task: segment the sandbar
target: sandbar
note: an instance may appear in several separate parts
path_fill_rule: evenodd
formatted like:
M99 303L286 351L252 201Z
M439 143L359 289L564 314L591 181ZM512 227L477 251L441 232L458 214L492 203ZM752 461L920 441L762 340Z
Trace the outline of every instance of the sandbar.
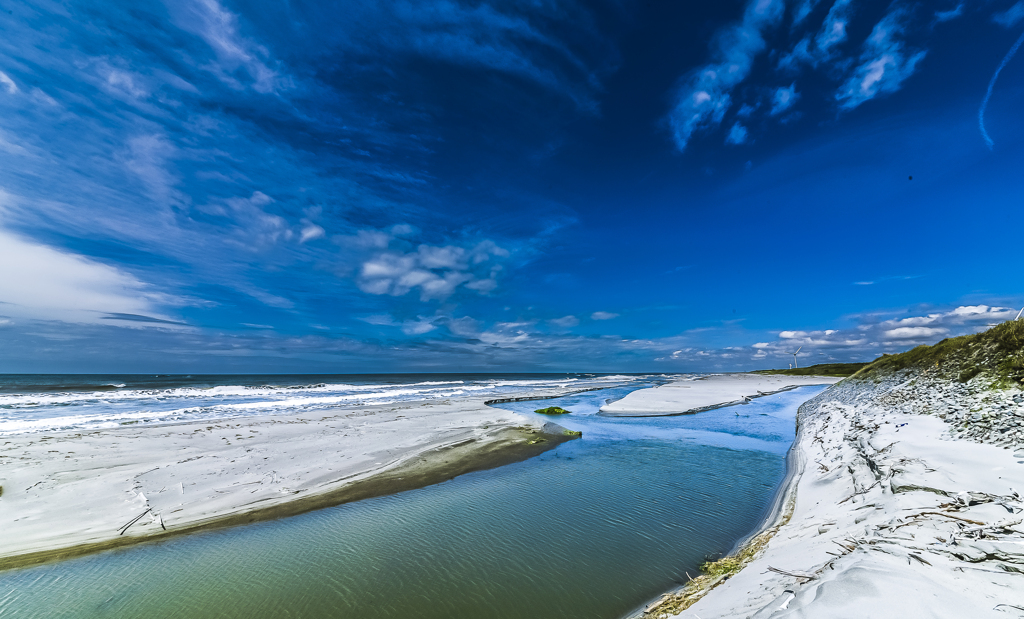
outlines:
M461 474L526 459L573 438L559 426L484 404L482 399L342 408L317 412L159 425L126 425L110 429L0 436L0 569L35 564L205 529L292 515L324 507L438 483ZM553 397L567 394L564 390L525 393L522 397Z
M841 379L829 377L745 374L716 374L671 382L665 385L633 391L621 399L601 407L600 414L608 416L665 416L689 414L747 402L751 399L796 388L801 386L834 384Z

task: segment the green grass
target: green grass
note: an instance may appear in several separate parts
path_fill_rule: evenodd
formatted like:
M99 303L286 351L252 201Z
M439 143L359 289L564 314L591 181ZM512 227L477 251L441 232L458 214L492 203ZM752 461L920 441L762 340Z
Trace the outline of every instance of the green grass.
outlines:
M535 410L536 413L548 415L554 415L569 414L571 411L555 406L546 408L540 409Z
M819 364L801 368L770 370L760 370L751 373L764 374L772 374L795 375L803 376L808 375L815 376L846 377L854 374L869 363L831 363L829 364Z
M700 566L701 571L710 576L728 575L732 575L739 572L744 565L744 561L738 557L726 557L715 561L707 561Z
M900 354L884 355L857 372L853 377L869 379L906 369L926 370L947 378L965 382L983 373L991 377L993 387L1005 388L1013 385L1024 386L1024 321L1011 321L999 324L981 333L945 339L932 346L920 346Z

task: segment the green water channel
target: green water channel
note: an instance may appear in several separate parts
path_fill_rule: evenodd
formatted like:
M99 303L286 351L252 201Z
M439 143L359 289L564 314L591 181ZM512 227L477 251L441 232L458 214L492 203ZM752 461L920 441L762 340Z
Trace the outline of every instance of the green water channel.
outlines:
M666 589L685 581L707 557L720 556L759 523L784 473L785 453L792 440L795 408L821 388L803 388L740 406L683 417L616 419L594 415L604 399L623 395L611 389L550 401L573 411L558 422L585 435L533 460L463 476L432 487L325 509L296 517L206 533L0 574L0 617L11 618L187 617L192 618L527 619L616 619ZM524 412L536 407L525 403L505 405Z

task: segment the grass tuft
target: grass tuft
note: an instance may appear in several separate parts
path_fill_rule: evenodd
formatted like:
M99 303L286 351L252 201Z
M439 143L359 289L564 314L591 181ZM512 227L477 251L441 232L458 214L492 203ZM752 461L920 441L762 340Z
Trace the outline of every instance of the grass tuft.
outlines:
M701 571L711 576L727 575L730 576L740 571L743 566L743 562L737 557L730 556L722 558L716 561L707 561L700 566Z

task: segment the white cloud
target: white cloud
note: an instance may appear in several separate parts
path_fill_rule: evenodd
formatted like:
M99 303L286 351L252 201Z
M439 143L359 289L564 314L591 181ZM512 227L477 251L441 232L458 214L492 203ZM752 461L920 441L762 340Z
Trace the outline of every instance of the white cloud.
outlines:
M303 243L325 236L325 230L321 226L310 223L305 226L301 231L299 243Z
M894 329L884 331L883 334L886 339L899 339L897 340L910 339L917 340L937 337L946 335L949 330L942 328L918 327L899 327Z
M421 317L414 321L408 320L403 322L401 326L402 331L407 335L420 335L434 330L437 328L431 319Z
M994 22L1008 28L1013 27L1024 18L1024 0L1021 0L1010 7L1006 11L994 14L992 18Z
M935 11L935 20L940 23L950 21L963 15L964 3L959 3L954 9L945 11ZM1018 4L1024 8L1024 2Z
M157 305L173 300L151 290L149 286L129 273L86 257L37 243L0 229L0 310L5 316L81 323L110 324L111 316L120 315L120 319L141 323L148 317L157 321L170 319L158 312Z
M994 324L1014 319L1016 310L985 305L972 305L924 314L885 319L878 315L865 315L853 318L862 323L853 328L811 331L789 330L779 332L777 341L755 343L749 348L756 359L770 356L785 359L787 352L791 352L799 346L804 346L800 356L839 353L843 358L869 360L884 352L899 352L915 345L932 344L942 338L978 332Z
M141 135L129 139L127 143L127 152L123 159L125 167L140 179L151 197L161 205L182 201L183 195L176 190L177 178L169 169L169 160L177 153L177 149L169 140L159 135Z
M847 36L846 27L849 20L849 10L852 0L836 0L825 19L821 29L815 39L815 43L820 58L830 58L835 47L846 40Z
M254 191L249 198L234 197L226 200L228 210L223 213L230 217L237 227L243 239L241 243L248 248L274 244L280 241L286 241L294 239L296 234L284 218L274 214L266 212L265 208L274 202L273 198L259 191Z
M748 133L746 128L738 122L734 123L726 137L725 143L737 145L745 143L747 140Z
M400 322L393 319L390 315L385 314L383 315L373 315L360 318L363 322L375 325L396 327L401 329L401 331L407 335L421 335L437 329L436 321L439 319L419 316L416 320L408 319Z
M793 106L800 96L795 90L795 82L788 87L780 87L774 93L772 99L772 108L770 114L774 116L778 115L788 110Z
M572 315L568 315L561 318L549 320L549 323L558 328L563 329L571 328L579 325L579 319Z
M778 64L779 68L792 71L796 71L802 63L815 67L821 64L834 60L837 54L837 47L847 39L847 27L850 17L851 0L837 0L831 7L818 32L814 37L807 36L801 39L788 54L782 54Z
M668 117L676 147L683 151L696 130L718 125L731 104L731 90L748 76L754 59L765 47L763 31L779 23L784 12L784 3L780 0L751 0L746 7L742 22L725 29L716 36L716 61L693 72L677 92L676 103Z
M233 88L241 89L245 87L235 76L240 68L249 75L253 90L265 94L273 93L291 87L291 80L269 66L269 53L266 48L248 40L239 33L237 16L224 8L215 0L194 0L190 2L175 3L171 6L179 12L179 24L183 29L199 36L210 46L217 58L217 63L203 67Z
M821 0L801 0L794 13L793 21L794 25L798 25L806 18L819 2Z
M841 108L852 109L880 94L891 93L899 90L904 80L914 73L917 65L926 55L925 51L911 53L904 50L902 42L896 37L904 32L900 20L904 15L899 9L887 14L874 28L864 45L864 50L861 56L861 63L835 94Z
M407 252L391 251L382 252L363 262L358 279L359 289L371 294L387 294L401 297L417 287L422 300L445 299L462 285L483 295L497 287L496 277L501 272L501 265L493 264L493 258L508 256L508 252L489 241L484 241L469 249L452 245L442 247L423 244L414 251Z
M15 82L4 72L0 71L0 85L4 86L9 94L16 94L19 90Z
M619 314L610 312L601 311L597 311L591 314L591 320L608 320L613 319L619 316Z

